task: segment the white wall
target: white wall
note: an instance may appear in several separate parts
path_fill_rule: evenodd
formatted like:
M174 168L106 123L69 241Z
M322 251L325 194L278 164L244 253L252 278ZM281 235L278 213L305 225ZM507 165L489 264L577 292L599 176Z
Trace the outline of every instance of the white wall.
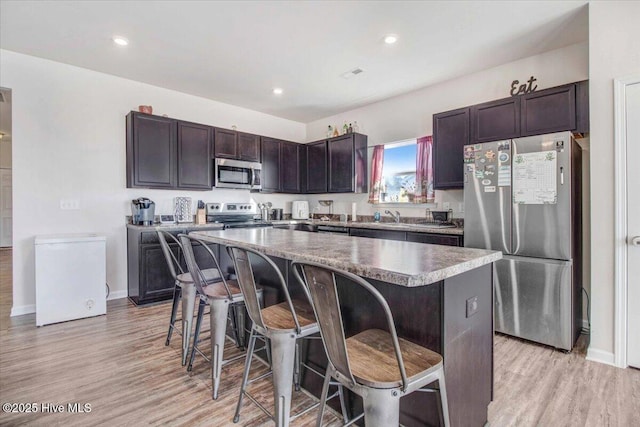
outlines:
M589 56L590 104L591 211L592 233L591 275L592 293L592 317L591 340L588 357L597 360L613 363L614 340L614 174L614 128L613 79L640 71L640 27L637 21L640 16L640 2L589 2Z
M433 114L501 98L508 97L512 80L527 81L531 75L537 77L538 90L587 79L588 75L588 46L585 42L523 59L445 82L337 115L312 122L307 125L307 141L319 140L325 136L328 124L342 126L345 120L349 123L357 120L360 127L360 132L368 135L369 146L432 134L432 118ZM342 195L329 197L335 201L334 213L351 212L351 201L358 202L358 213L371 215L377 210L384 211L387 207L375 206L367 204L367 195L349 196ZM456 218L464 216L459 211L459 206L463 201L462 189L450 191L436 191L436 201L442 209L442 202L449 202ZM405 216L422 216L425 208L398 208L393 205L392 210L398 210ZM319 197L311 197L311 206L315 206L318 199L329 198L325 196ZM318 212L326 212L328 208L324 208Z
M159 212L169 211L173 196L189 196L207 201L228 200L249 201L249 191L221 190L198 192L126 189L125 170L125 115L140 104L152 105L156 114L167 114L172 117L229 128L233 125L244 131L295 141L305 141L305 125L253 111L84 69L0 49L0 86L13 89L13 182L14 224L13 315L33 311L35 298L33 236L41 234L75 232L97 232L107 235L107 280L115 296L126 296L126 260L125 215L130 214L130 199L144 195L158 202ZM80 201L81 210L59 210L60 199L76 199ZM276 200L276 206L283 207L293 196L259 197Z
M12 169L12 145L11 138L5 138L0 141L0 168L8 169Z

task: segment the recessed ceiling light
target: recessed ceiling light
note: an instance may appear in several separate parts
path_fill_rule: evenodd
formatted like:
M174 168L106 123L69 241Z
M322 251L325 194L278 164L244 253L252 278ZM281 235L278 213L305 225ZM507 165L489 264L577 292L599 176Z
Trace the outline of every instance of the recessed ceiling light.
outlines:
M281 95L283 93L283 89L281 88L274 88L273 90L273 94L277 95Z
M114 36L112 39L114 43L120 46L126 46L130 43L129 42L126 38L119 36Z
M384 42L387 44L393 44L397 42L398 38L398 36L394 34L389 34L384 37Z

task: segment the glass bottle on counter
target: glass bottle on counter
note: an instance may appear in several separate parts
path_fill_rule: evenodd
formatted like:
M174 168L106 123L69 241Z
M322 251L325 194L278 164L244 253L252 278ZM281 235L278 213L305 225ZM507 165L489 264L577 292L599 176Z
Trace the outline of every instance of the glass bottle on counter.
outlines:
M348 133L348 126L346 121L345 120L342 130L343 131L342 134L344 135Z
M349 134L353 133L353 128L351 123L350 123L348 128L348 132Z

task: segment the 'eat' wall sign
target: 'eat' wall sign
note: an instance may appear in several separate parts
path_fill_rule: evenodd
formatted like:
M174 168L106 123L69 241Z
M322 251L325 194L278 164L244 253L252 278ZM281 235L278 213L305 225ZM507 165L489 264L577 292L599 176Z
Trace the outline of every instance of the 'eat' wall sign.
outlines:
M537 89L537 85L533 86L533 83L538 80L533 76L531 76L527 83L520 84L519 80L514 80L511 85L511 90L510 92L511 96L516 96L533 92Z

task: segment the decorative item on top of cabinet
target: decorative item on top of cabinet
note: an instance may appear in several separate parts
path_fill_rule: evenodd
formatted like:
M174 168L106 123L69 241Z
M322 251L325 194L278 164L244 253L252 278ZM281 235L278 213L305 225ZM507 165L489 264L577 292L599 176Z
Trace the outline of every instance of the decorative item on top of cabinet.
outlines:
M153 113L153 109L151 105L139 105L138 110L138 111L142 113L151 115Z
M537 89L537 85L533 86L533 82L538 80L532 75L528 81L527 80L528 85L526 84L520 84L519 80L514 80L511 85L511 89L510 94L512 96L516 96L526 94L533 92Z

